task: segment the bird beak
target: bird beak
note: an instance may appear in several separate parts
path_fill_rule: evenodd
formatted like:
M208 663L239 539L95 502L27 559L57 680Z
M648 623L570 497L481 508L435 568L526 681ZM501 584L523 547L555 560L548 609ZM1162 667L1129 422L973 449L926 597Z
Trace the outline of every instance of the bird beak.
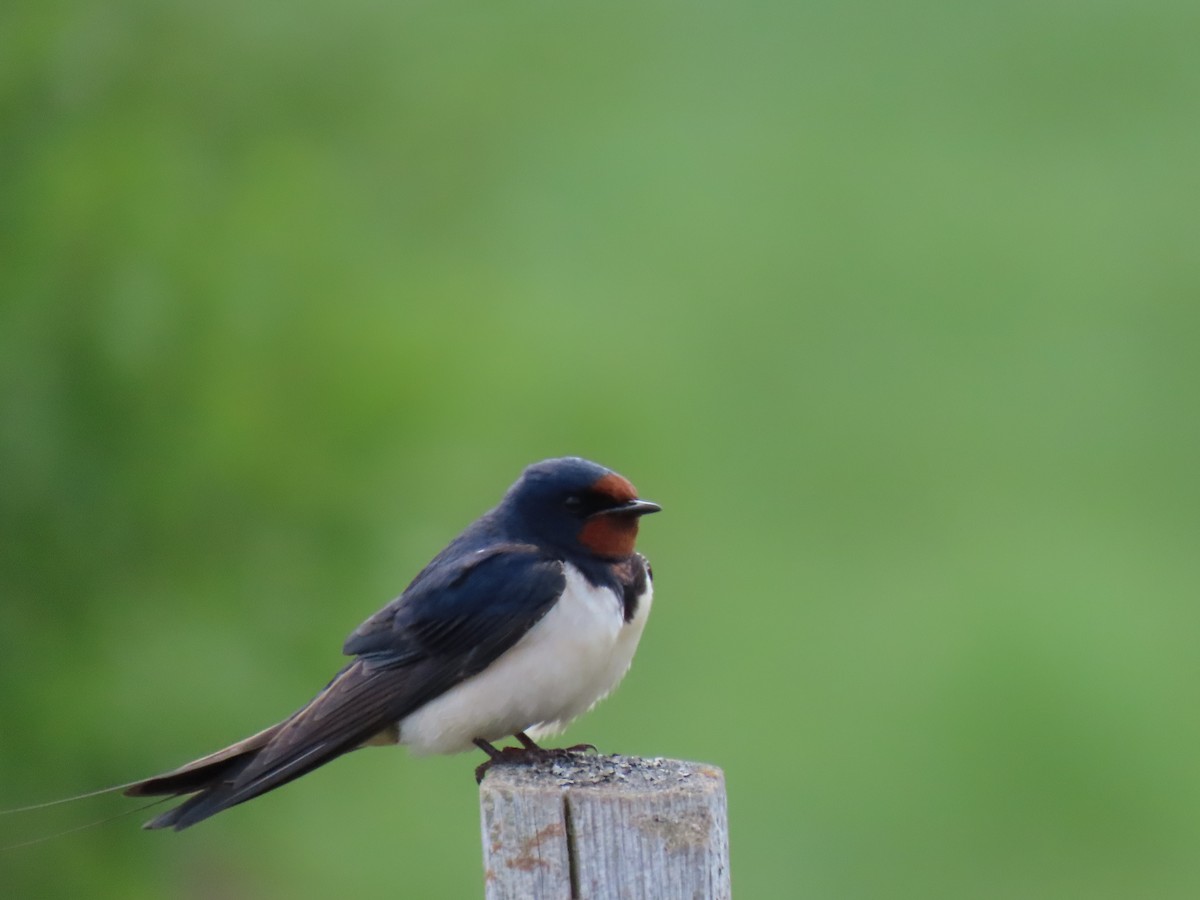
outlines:
M635 499L616 506L601 510L593 515L617 515L640 516L661 511L662 507L652 501Z

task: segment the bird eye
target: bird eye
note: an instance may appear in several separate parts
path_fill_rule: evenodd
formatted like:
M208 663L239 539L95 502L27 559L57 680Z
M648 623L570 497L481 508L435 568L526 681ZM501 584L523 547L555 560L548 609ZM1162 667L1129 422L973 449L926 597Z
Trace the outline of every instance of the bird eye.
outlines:
M583 500L581 496L573 494L566 497L564 504L568 510L575 511L579 510L583 504Z

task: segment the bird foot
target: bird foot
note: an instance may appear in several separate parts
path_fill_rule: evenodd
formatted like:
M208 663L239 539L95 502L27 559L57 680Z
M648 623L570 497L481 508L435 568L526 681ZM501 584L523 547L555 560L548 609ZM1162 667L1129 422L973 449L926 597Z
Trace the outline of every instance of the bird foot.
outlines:
M597 750L595 745L583 743L564 748L544 748L538 745L522 732L514 736L521 742L522 746L497 748L489 742L477 739L473 742L489 756L488 760L475 768L475 781L481 783L488 770L495 764L529 764L553 759L567 760L574 754Z

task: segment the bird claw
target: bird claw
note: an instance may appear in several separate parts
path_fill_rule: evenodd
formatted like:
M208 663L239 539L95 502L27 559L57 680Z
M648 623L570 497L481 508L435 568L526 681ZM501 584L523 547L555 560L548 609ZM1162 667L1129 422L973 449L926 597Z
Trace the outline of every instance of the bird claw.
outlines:
M571 753L585 753L590 751L595 753L599 753L598 749L594 744L586 743L581 743L562 748L562 752Z

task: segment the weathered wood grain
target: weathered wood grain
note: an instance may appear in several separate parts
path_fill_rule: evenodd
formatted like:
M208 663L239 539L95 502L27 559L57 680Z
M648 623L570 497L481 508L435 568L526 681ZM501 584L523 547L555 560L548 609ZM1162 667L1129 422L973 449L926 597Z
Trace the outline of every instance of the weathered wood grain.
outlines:
M723 772L714 766L674 760L574 754L554 759L493 765L480 787L486 897L490 900L637 900L672 900L723 900L730 897L727 810Z

